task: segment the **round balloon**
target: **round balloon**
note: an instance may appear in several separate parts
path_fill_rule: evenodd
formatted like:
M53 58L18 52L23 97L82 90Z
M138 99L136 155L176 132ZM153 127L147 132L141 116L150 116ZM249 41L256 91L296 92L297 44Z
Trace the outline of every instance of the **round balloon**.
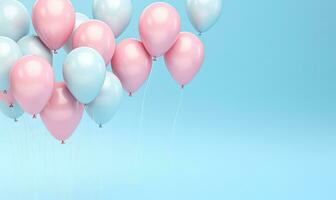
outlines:
M89 20L89 18L85 15L81 13L76 13L75 24L72 34L65 45L64 44L64 49L69 53L73 48L72 49L73 43L72 45L73 37L74 33L81 24Z
M0 36L0 89L1 91L5 91L9 89L10 85L9 84L9 79L10 71L15 62L22 57L22 52L21 54L20 48L16 43L16 42L9 38Z
M64 144L64 141L68 139L72 134L75 130L79 124L83 114L84 106L77 101L72 95L69 91L64 83L56 83L53 92L52 96L47 104L41 113L41 118L44 124L49 131L53 136L55 138L60 141Z
M149 76L152 66L152 59L141 42L135 39L127 39L118 44L115 53L112 60L112 70L118 77L121 80L123 87L130 95L140 88Z
M176 9L170 5L162 2L158 2L150 5L144 10L140 17L139 24L139 30L142 42L151 56L158 57L162 55L168 51L175 42L180 31L180 17Z
M198 37L191 33L185 32L181 32L179 35L177 40L173 47L165 54L165 62L167 67L169 71L173 77L182 87L189 83L198 72L203 62L204 58L204 49L203 44Z
M73 47L74 49L80 47L90 47L96 50L100 53L104 60L106 65L110 63L111 60L115 50L115 38L113 33L109 26L103 22L96 20L92 20L85 22L78 27L73 37Z
M112 30L115 36L117 37L125 30L129 23L131 19L132 13L132 4L131 0L94 0L93 7L93 14L94 18L102 21L106 23Z
M97 51L91 48L87 47L81 47L75 49L68 54L63 65L63 76L67 86L75 98L83 104L87 104L94 100L98 95L103 85L105 78L106 71L106 67L103 59Z
M215 24L221 13L222 7L222 0L187 0L187 10L188 16L192 24L199 33L202 33L207 31L208 30Z
M54 78L53 71L48 61L41 57L33 55L23 57L16 62L12 69L10 74L11 90L15 98L23 109L25 111L33 115L39 114L47 103L51 96L53 90L54 84Z
M12 93L10 92L12 91L7 91L7 93L0 93L0 109L3 114L8 117L17 121L18 118L22 116L24 112L23 111L16 101L15 101Z
M73 6L69 0L37 0L33 6L32 15L32 19L35 30L40 38L49 49L55 51L61 47L65 44L72 33L75 22L75 12Z
M26 36L18 41L18 44L20 48L23 55L34 55L39 56L47 60L51 66L53 62L53 55L51 50L49 50L39 38L40 37L36 36L32 35L33 36Z
M107 71L105 79L104 84L99 94L95 99L95 100L90 103L86 106L86 110L89 115L95 122L101 126L109 121L115 114L119 107L122 97L122 88L121 84L119 80L113 73Z
M16 0L1 0L0 3L0 36L5 36L17 41L27 34L28 34L30 25L30 16L27 10L23 4Z

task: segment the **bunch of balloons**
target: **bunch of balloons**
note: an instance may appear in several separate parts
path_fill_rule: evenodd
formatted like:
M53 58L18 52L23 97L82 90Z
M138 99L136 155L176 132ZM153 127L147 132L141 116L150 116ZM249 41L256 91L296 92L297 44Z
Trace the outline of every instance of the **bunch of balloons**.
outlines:
M150 5L144 10L139 19L139 29L141 40L133 39L125 39L117 45L115 38L122 34L130 22L132 14L132 0L93 0L93 20L80 13L76 13L70 0L36 0L32 10L32 20L36 35L27 35L29 31L30 17L25 7L18 0L0 0L0 88L0 109L7 116L16 120L25 112L29 113L35 118L39 114L45 126L54 137L63 143L70 137L80 122L85 109L91 118L100 126L108 122L114 115L122 98L122 88L128 92L130 96L140 88L148 77L152 67L152 61L163 55L168 69L172 76L182 87L190 82L200 69L204 59L204 46L198 37L191 33L180 31L180 17L176 9L167 3L158 2ZM192 23L199 33L207 31L216 21L220 14L222 4L220 0L187 0L187 12ZM62 47L68 52L63 65L63 74L64 82L55 82L53 68L53 54ZM106 67L111 64L113 73L107 71Z

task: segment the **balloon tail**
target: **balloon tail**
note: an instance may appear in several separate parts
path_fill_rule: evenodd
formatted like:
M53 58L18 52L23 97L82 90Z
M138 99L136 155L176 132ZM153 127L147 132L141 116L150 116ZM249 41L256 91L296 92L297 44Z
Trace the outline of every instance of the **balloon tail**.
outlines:
M32 118L35 119L37 118L36 114L34 114Z
M185 86L186 85L181 85L181 89L183 90Z
M132 92L129 92L129 97L132 97Z
M58 54L57 50L54 50L53 52L54 54Z
M64 139L63 141L62 139L61 144L65 144Z
M14 122L18 122L18 121L15 117Z
M9 106L9 108L13 108L14 106L12 102Z
M198 35L199 36L201 37L202 36L202 32L199 32Z
M99 128L102 128L103 127L102 124L99 124Z
M153 61L157 61L157 58L155 57L153 57Z
M3 94L7 94L7 90L5 90L4 89Z

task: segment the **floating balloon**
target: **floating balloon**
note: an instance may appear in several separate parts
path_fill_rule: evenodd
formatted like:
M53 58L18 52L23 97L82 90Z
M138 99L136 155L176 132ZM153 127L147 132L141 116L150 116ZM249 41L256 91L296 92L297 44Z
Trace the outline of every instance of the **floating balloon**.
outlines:
M204 58L204 48L202 43L200 39L192 33L184 32L180 33L176 42L172 48L165 54L165 61L166 65L172 76L182 87L189 83L198 72L203 62Z
M112 30L115 36L117 37L125 30L129 23L131 19L132 13L132 4L131 0L94 0L93 7L93 14L94 18L102 21L106 23Z
M121 80L123 87L130 95L139 89L148 77L151 70L152 64L152 59L141 42L137 40L133 39L125 39L117 46L115 54L112 60L112 70L118 77Z
M149 6L145 9L141 15L139 23L139 30L142 42L151 56L158 57L162 55L168 51L172 46L175 42L180 31L180 17L176 9L170 5L166 3L158 2L160 3L154 3Z
M221 13L222 7L222 0L187 0L187 10L188 16L192 24L195 28L200 34L207 31L208 30L215 24Z
M23 115L23 111L21 108L14 99L13 94L10 92L12 91L7 91L7 93L0 93L0 109L3 114L8 117L17 121L17 119Z
M75 22L75 12L73 6L69 0L37 0L34 5L32 13L32 19L35 30L40 38L49 49L55 51L64 45L72 33Z
M115 50L115 38L113 33L109 26L103 22L96 20L91 20L81 24L77 29L73 37L73 47L74 49L80 47L90 47L96 50L100 53L104 60L106 65L110 63L111 60Z
M21 50L20 52L20 48L16 43L16 42L9 38L0 36L0 88L0 92L5 91L9 89L9 79L10 71L12 67L18 59L22 57ZM2 3L1 1L0 4Z
M16 0L0 0L0 36L3 36L11 38L13 40L17 41L24 36L29 33L30 21L29 22L30 17L29 14L27 10L24 6L23 4Z
M84 106L77 101L72 95L69 91L64 83L56 83L53 92L52 96L47 104L41 113L41 118L44 124L49 131L53 136L55 138L60 141L64 144L64 141L68 139L72 134L75 130L79 124L83 114Z
M94 100L98 95L103 85L105 78L106 71L106 67L103 59L97 51L91 48L87 47L81 47L76 49L75 49L69 53L63 65L63 76L67 86L75 98L83 104L87 104Z
M21 39L18 41L18 45L20 46L21 51L23 55L34 55L39 56L47 60L51 66L53 62L53 55L51 50L49 50L39 38L38 36L25 36L25 37Z
M85 15L80 13L76 13L75 25L73 30L72 34L65 45L64 44L64 49L69 53L73 48L72 49L73 43L72 45L73 40L73 36L78 27L83 23L89 20L89 18Z
M119 107L122 97L122 86L119 80L113 73L109 72L107 72L104 84L99 94L95 99L95 100L90 103L86 106L86 111L89 115L95 122L101 126L109 121L115 114Z
M40 113L50 98L53 90L54 84L54 78L53 71L48 61L38 56L33 55L31 56L26 56L18 60L12 68L10 76L11 90L15 98L23 109L25 111L35 116Z

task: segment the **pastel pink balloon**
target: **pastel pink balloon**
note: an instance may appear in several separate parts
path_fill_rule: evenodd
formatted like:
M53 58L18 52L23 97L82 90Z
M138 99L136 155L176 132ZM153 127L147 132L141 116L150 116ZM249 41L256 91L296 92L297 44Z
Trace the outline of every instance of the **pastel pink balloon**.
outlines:
M11 90L15 98L24 111L33 115L40 113L50 98L53 90L54 82L54 76L53 71L48 61L41 57L32 55L23 57L16 62L13 67L11 71L10 76Z
M204 49L203 44L198 37L191 33L185 32L181 32L179 35L177 40L173 47L165 54L165 62L168 69L175 81L179 83L182 87L189 83L192 80L199 70L204 60Z
M75 12L73 6L69 0L37 0L33 6L32 15L32 21L35 29L38 35L47 47L52 50L56 50L60 48L65 44L72 33L75 22Z
M0 92L0 101L4 101L7 105L8 103L8 106L12 105L15 101L14 97L11 91L12 90L7 90L6 93L2 92Z
M177 36L180 31L180 17L176 9L170 5L162 2L158 2L150 5L145 9L140 17L139 26L139 30L142 42L151 56L155 57L159 57L168 51L177 39Z
M139 89L143 84L148 77L151 70L152 64L152 59L150 55L149 55L141 42L135 39L127 39L118 44L114 55L112 61L112 70L121 81L123 87L130 95Z
M116 44L115 43L115 38L114 34L108 25L101 21L95 20L91 20L86 22L85 22L78 27L74 34L73 39L73 47L74 49L80 47L90 47L98 51L102 56L105 62L105 64L109 64L111 60L114 53Z
M67 88L65 83L56 83L52 96L48 103L45 107L41 113L41 118L44 124L49 131L53 136L55 138L60 141L64 144L64 141L68 139L76 129L80 122L83 114L84 106L75 99Z

